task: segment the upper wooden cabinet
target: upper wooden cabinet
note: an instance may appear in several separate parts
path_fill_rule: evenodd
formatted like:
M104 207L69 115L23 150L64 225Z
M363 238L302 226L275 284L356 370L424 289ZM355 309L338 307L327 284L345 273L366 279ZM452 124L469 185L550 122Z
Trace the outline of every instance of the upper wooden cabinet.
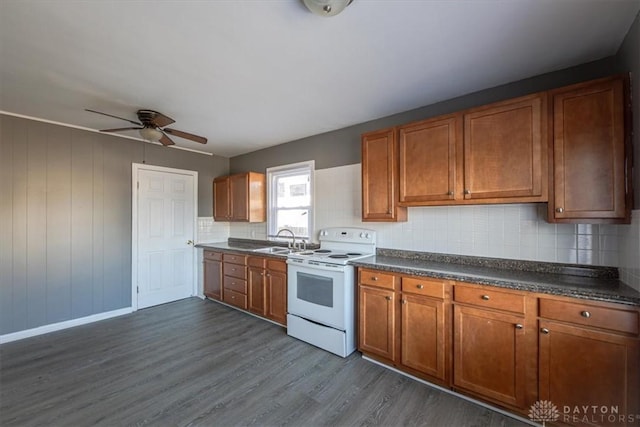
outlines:
M398 207L398 170L396 132L395 128L362 134L362 221L407 221L406 208Z
M552 91L553 115L553 169L552 173L553 185L550 199L548 219L552 222L605 222L616 223L629 222L631 205L631 168L628 144L629 133L625 127L628 110L628 77L618 76L566 87Z
M547 201L547 190L546 183L548 138L547 133L547 105L545 92L468 110L464 115L464 183L463 194L465 200L484 201L498 203L517 202L540 202Z
M462 151L462 115L450 115L436 118L398 127L399 147L399 169L400 203L409 205L433 202L440 203L462 198L461 191Z
M266 221L266 198L265 175L254 172L249 172L227 176L215 178L213 184L214 216L215 221L229 221L262 222Z

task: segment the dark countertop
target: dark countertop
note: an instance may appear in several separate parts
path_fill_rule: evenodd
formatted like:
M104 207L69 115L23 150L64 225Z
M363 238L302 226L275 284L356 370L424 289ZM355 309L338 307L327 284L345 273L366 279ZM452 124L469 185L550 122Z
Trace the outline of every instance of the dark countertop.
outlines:
M453 280L471 283L488 285L510 289L527 291L601 301L620 303L636 306L640 306L640 292L623 283L615 277L610 277L609 271L605 267L603 277L591 277L587 275L560 274L556 273L499 268L482 265L472 265L461 263L383 255L378 255L350 262L353 266L371 268L391 272Z
M581 265L550 263L439 254L391 250L378 248L378 255L349 262L351 265L370 268L397 273L438 278L539 293L640 306L640 292L618 280L617 269L609 267L598 267ZM254 255L284 260L287 255L255 252L252 250L272 246L281 246L276 242L241 239L229 239L229 242L201 243L195 246L199 248Z

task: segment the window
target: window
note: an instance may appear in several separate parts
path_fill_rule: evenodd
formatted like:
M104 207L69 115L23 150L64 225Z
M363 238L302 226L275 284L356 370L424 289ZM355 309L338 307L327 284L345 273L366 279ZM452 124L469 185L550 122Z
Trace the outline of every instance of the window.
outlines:
M267 186L268 206L267 217L268 227L267 234L271 237L275 236L279 230L286 228L291 230L297 238L310 240L313 234L313 183L314 161L304 162L267 169ZM287 240L288 233L281 235Z

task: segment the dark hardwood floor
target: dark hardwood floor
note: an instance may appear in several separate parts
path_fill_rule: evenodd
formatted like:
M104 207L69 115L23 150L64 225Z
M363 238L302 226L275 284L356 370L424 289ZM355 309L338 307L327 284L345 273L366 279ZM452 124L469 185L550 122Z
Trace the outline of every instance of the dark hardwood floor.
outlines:
M447 394L362 359L358 352L344 359L287 336L283 328L213 302L192 298L140 311L133 314L6 344L0 346L0 426L180 425L222 426L241 425L278 425L311 426L315 425L519 426L527 425L462 399Z

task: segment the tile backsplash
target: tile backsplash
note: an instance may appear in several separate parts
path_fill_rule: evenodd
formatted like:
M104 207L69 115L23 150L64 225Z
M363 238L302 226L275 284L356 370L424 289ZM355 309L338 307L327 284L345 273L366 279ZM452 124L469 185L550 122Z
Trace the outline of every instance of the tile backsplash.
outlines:
M408 208L408 222L402 223L361 222L361 173L360 164L339 167L315 171L315 230L332 226L347 226L374 229L378 234L377 247L477 256L621 267L621 276L629 277L624 281L633 286L628 280L640 281L640 257L639 253L640 237L638 211L634 212L634 222L631 226L572 224L551 224L546 222L546 204L517 204ZM266 224L231 223L229 236L240 238L266 239Z
M199 243L207 243L227 241L230 233L230 222L215 222L213 217L198 217L198 233L196 241Z

